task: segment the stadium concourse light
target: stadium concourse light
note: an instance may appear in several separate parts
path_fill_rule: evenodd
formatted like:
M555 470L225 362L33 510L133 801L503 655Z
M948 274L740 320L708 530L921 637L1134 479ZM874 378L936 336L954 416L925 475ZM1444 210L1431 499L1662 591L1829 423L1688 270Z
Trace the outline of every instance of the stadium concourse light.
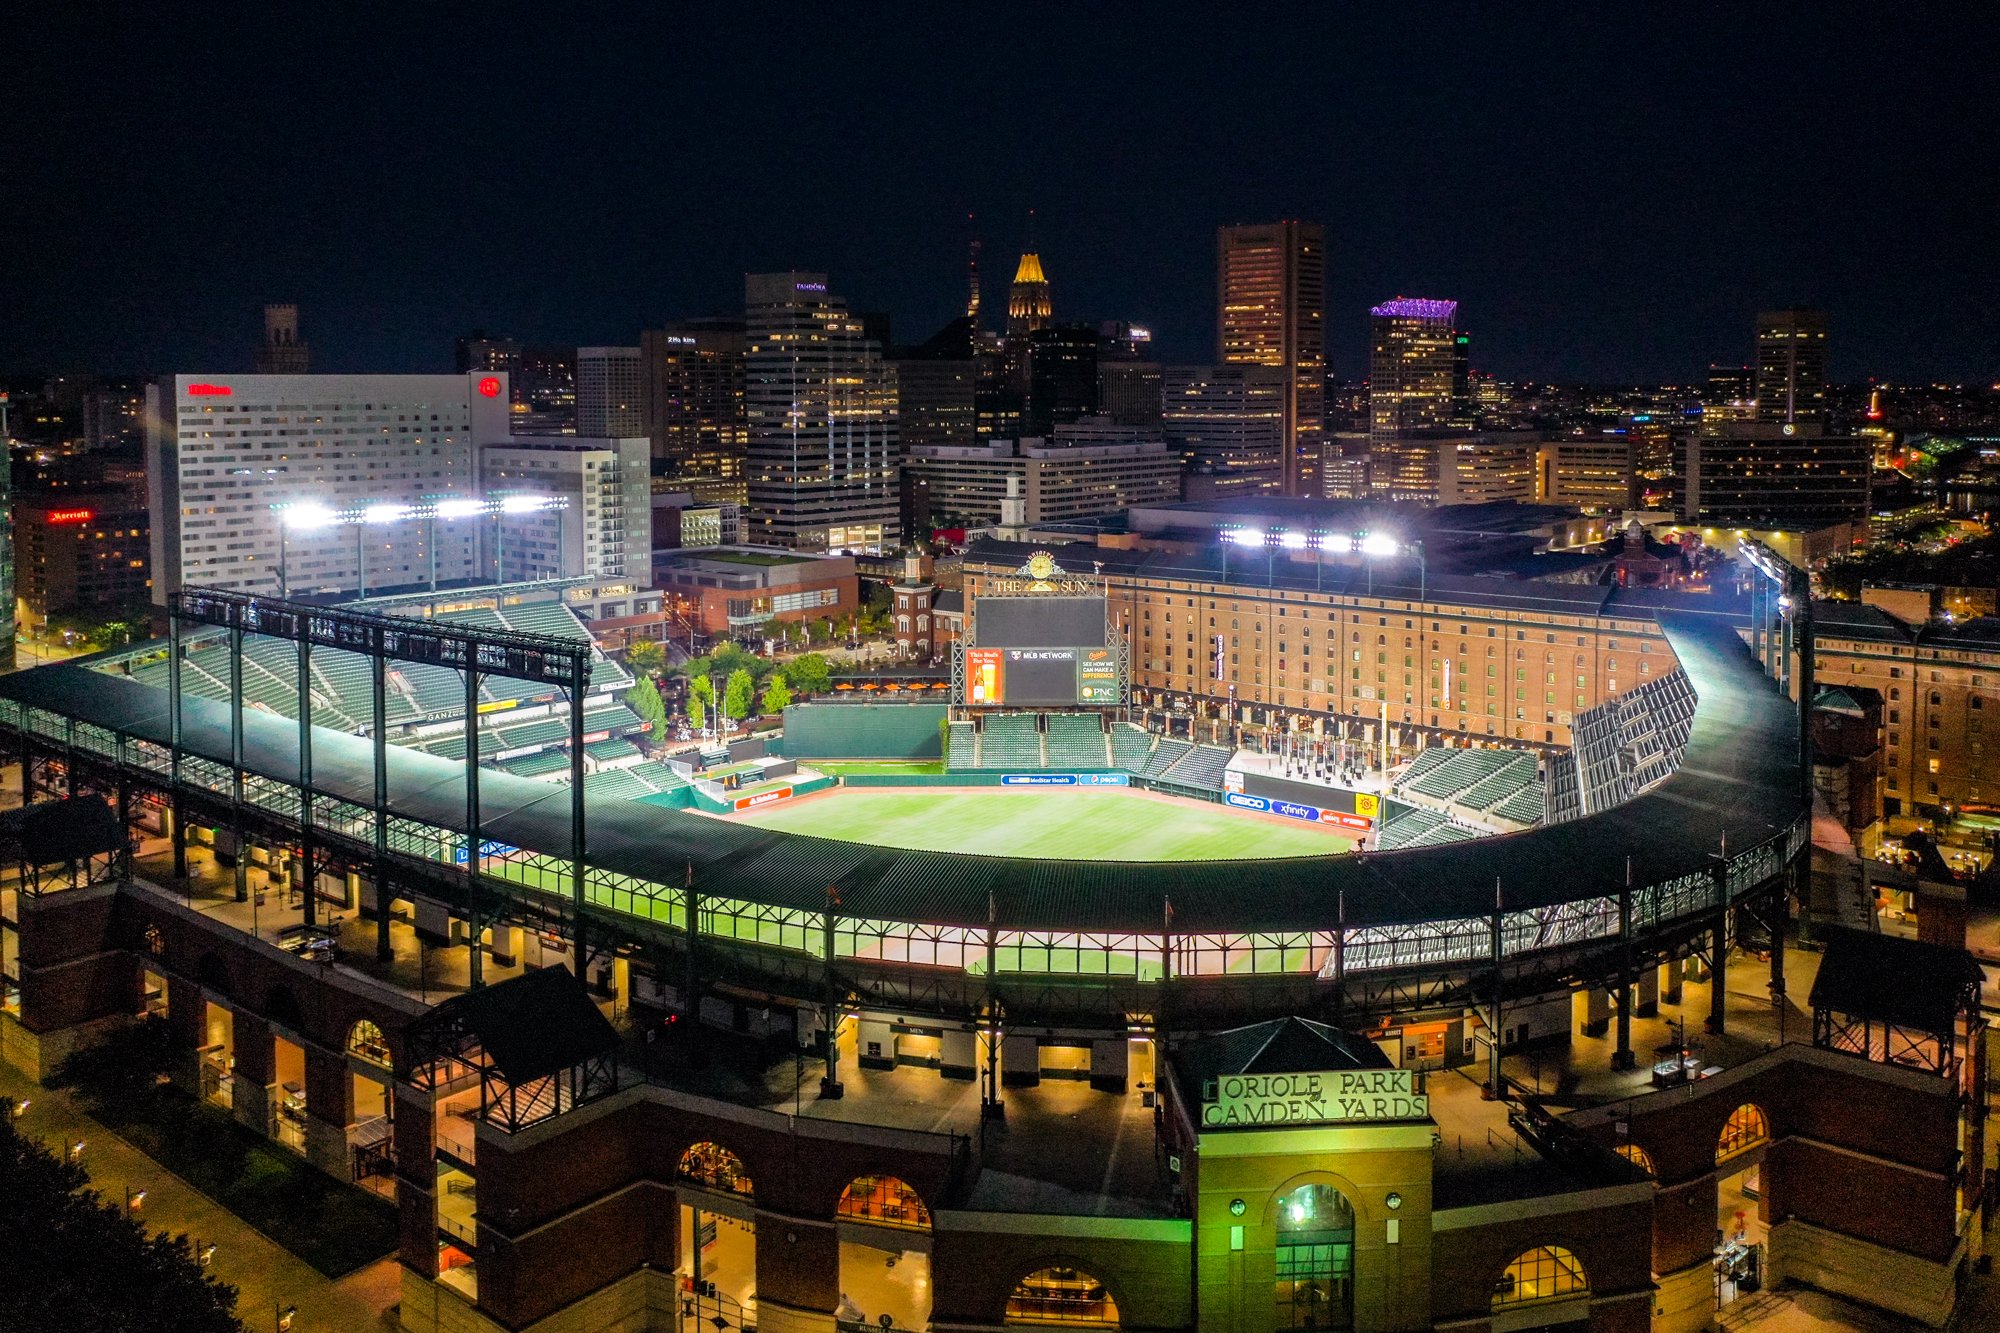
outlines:
M280 515L279 595L289 597L288 540L290 533L322 531L334 526L349 526L355 529L357 562L357 597L366 597L365 529L416 520L425 521L430 590L437 589L436 522L565 510L569 505L566 497L546 494L518 493L484 499L465 497L438 497L416 504L393 501L378 501L338 510L316 501L295 501L271 506ZM497 574L504 570L504 524L496 539Z

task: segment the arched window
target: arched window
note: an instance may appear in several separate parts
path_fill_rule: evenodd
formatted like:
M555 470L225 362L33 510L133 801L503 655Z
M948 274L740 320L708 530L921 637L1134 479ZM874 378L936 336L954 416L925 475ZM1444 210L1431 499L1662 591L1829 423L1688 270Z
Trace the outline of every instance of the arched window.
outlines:
M1544 1246L1529 1250L1510 1263L1496 1283L1491 1305L1494 1310L1517 1306L1570 1299L1589 1295L1589 1283L1584 1268L1572 1252L1557 1246Z
M1731 1114L1720 1135L1715 1157L1718 1163L1746 1152L1766 1142L1770 1137L1767 1117L1761 1108L1754 1104L1747 1103L1740 1106Z
M752 1180L740 1159L730 1151L711 1142L700 1142L687 1149L676 1170L679 1178L719 1192L751 1197L754 1193Z
M930 1214L921 1197L902 1180L889 1176L863 1176L851 1182L842 1193L837 1205L837 1216L888 1226L917 1230L929 1230L931 1226Z
M1117 1328L1119 1319L1116 1304L1101 1282L1087 1273L1064 1267L1043 1268L1021 1279L1007 1301L1005 1316L1009 1324L1068 1327Z
M356 1022L350 1030L346 1044L348 1052L371 1063L386 1067L391 1064L390 1051L384 1035L380 1028L370 1020L362 1019Z
M1324 1184L1307 1184L1292 1191L1278 1202L1275 1296L1278 1328L1345 1329L1353 1326L1354 1218L1351 1206L1337 1190Z
M1630 1143L1617 1145L1615 1150L1618 1155L1631 1162L1650 1176L1658 1176L1653 1160L1643 1147Z

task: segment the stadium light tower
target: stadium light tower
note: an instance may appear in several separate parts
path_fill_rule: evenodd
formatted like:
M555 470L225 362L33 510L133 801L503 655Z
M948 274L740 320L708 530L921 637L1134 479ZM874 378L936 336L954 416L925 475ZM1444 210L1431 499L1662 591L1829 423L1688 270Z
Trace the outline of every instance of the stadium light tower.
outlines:
M328 506L314 502L298 502L272 506L279 511L280 544L279 559L279 592L281 597L289 598L288 555L289 536L293 532L308 532L322 530L339 522L341 517Z
M504 583L504 538L507 518L543 512L566 510L568 501L565 497L536 493L515 493L502 496L491 503L496 514L496 583ZM560 557L563 533L559 516L558 523L558 562Z

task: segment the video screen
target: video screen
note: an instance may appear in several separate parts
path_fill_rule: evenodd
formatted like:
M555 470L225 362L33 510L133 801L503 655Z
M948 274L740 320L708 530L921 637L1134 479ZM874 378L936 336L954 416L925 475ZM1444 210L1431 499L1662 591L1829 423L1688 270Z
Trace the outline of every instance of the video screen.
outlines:
M1099 646L1105 642L1105 601L1103 597L983 597L974 601L975 639L980 648L1072 648L1079 645Z
M1121 702L1118 666L1114 651L1103 647L1046 647L1038 648L970 648L965 651L966 704L978 706L1062 706L1087 705L1114 706Z

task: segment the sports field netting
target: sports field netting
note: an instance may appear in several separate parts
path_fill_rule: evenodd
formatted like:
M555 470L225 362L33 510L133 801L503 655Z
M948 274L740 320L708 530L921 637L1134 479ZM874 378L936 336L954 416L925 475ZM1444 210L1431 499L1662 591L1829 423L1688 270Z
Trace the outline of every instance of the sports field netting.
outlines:
M732 816L736 820L788 832L901 848L1033 858L1118 861L1214 860L1328 855L1351 849L1353 840L1324 827L1241 814L1220 806L1113 791L977 791L864 788L846 790Z

